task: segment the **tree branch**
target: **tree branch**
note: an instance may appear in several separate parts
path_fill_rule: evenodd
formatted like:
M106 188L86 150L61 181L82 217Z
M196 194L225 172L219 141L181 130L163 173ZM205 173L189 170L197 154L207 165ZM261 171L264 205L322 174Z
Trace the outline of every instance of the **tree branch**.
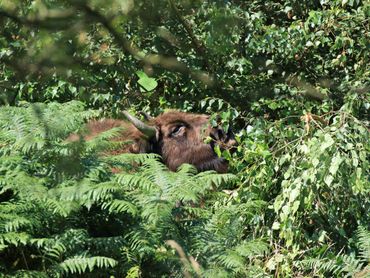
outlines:
M181 14L179 10L173 0L168 0L170 5L174 12L176 16L186 31L198 55L202 57L204 64L205 68L209 71L211 71L210 65L208 60L206 48L205 47L200 40L198 40L194 34L194 33L190 24Z
M32 27L39 27L44 29L53 30L67 29L70 28L72 19L75 19L76 15L75 11L70 10L54 12L42 17L24 18L8 12L4 10L0 9L0 17L7 18L21 25Z
M102 24L108 31L113 37L119 47L126 53L130 54L135 58L147 64L154 65L158 65L166 69L179 72L185 75L189 75L193 78L198 80L202 82L208 86L213 86L214 82L212 77L208 73L196 70L192 70L185 64L172 57L171 58L167 57L157 54L148 54L146 55L141 51L131 42L119 34L115 28L111 24L104 16L87 5L82 5L81 8L91 17Z
M74 7L83 11L88 16L104 26L104 27L112 36L117 45L127 54L131 55L136 59L146 64L153 65L157 65L168 70L175 71L190 76L194 79L198 80L210 87L214 86L214 79L206 72L190 69L186 64L179 61L174 57L167 57L157 54L145 54L135 45L124 37L114 28L109 20L96 10L94 10L85 3L77 2L73 3ZM35 28L36 27L47 29L68 29L71 25L70 20L76 17L77 10L62 12L52 15L50 14L42 18L23 18L15 15L3 10L0 10L0 17L5 17L19 24Z

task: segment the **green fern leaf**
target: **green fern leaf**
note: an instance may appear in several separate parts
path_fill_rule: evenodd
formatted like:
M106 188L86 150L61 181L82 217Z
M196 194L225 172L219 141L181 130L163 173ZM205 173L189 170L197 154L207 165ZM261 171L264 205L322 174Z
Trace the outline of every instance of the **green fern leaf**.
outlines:
M112 268L116 266L118 262L115 260L111 258L99 256L90 257L76 256L63 261L60 265L59 265L64 272L68 274L68 273L73 274L81 274L86 273L86 270L90 272L94 270L94 268Z
M4 233L0 234L0 244L4 245L8 245L11 244L17 247L18 246L23 246L27 244L30 238L30 235L26 233L22 232L23 233L9 232L8 233Z
M116 200L118 199L108 202L104 202L102 205L102 209L106 209L111 213L118 213L125 212L129 213L134 216L138 214L138 210L135 205L127 201L123 200Z
M13 219L4 223L4 228L5 232L18 232L20 228L31 226L31 221L23 217L15 216L11 218Z
M359 226L356 233L358 240L358 247L360 250L360 254L361 258L365 260L370 261L370 232L363 227L361 226Z
M265 254L269 251L269 247L266 243L261 240L254 240L250 241L247 241L240 244L236 246L234 250L239 254L244 257L251 257L260 256Z

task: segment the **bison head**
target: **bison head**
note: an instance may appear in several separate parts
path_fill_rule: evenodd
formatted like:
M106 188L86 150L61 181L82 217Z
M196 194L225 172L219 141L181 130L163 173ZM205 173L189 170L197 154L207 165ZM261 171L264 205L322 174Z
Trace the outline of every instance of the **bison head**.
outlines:
M122 126L126 129L116 140L131 140L132 144L127 148L121 150L117 153L129 152L134 153L156 153L162 156L163 162L167 165L170 170L174 171L181 165L185 163L194 165L199 171L212 170L222 173L226 172L228 167L228 162L223 158L218 157L214 151L215 144L217 144L222 148L230 148L236 143L230 131L226 133L220 128L210 126L209 115L187 113L176 111L171 111L162 114L155 118L150 119L147 124L143 122L126 112L123 112L126 118L132 125L127 127L127 122L116 120L108 119L97 121L93 121L88 124L89 136L84 136L87 140L102 131L115 127ZM207 137L212 138L208 144L204 142Z

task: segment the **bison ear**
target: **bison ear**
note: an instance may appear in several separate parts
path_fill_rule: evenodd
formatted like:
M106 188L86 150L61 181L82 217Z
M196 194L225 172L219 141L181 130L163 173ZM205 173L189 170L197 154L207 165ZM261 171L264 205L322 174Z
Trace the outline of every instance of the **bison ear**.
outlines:
M123 113L127 120L132 124L142 133L146 136L148 140L153 141L157 141L159 137L159 132L157 128L153 126L148 125L144 123L135 117L130 114L126 111L123 111Z

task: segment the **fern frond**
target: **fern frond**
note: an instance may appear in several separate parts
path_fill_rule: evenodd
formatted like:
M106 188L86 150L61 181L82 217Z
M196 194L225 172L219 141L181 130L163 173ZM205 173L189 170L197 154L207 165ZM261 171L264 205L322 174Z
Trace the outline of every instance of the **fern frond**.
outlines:
M300 263L304 268L308 270L313 271L314 274L323 273L329 273L336 274L340 273L340 266L338 265L337 264L335 260L327 259L323 259L312 258L301 261Z
M86 273L86 271L90 272L94 270L94 268L112 268L116 266L118 262L115 260L111 258L100 256L87 257L81 256L75 256L64 261L59 265L64 272L68 274L81 274Z
M153 247L150 245L149 238L145 231L141 230L142 229L137 229L137 230L130 232L125 235L125 239L128 241L130 249L123 249L123 253L124 253L126 257L131 258L130 261L134 261L134 257L138 256L142 257L146 254L150 254L153 250Z
M198 187L198 184L194 184L194 179L192 184L191 181L184 182L184 184L179 186L174 187L173 192L173 194L174 198L184 202L198 202L200 198Z
M199 219L206 218L210 217L211 213L206 209L203 208L186 205L184 205L180 208L184 211L185 215L190 215L196 218L201 218Z
M141 277L141 273L140 268L139 266L134 266L132 267L127 271L126 278L137 278Z
M163 224L169 221L171 217L172 213L173 204L172 204L165 200L163 200L159 198L155 198L146 203L141 215L144 219L147 222L155 225L159 223Z
M366 277L364 276L359 276L370 272L368 265L369 253L370 237L370 233L363 226L359 226L356 232L357 242L358 247L360 252L360 258L356 258L354 253L349 255L345 254L338 254L333 258L312 258L301 261L300 264L307 269L313 269L318 273L329 273L335 275L340 275L344 277Z
M56 260L60 259L65 253L67 250L66 246L61 242L60 241L53 238L34 238L30 240L31 244L36 246L40 249L39 250L43 255Z
M9 246L5 244L4 244L0 244L0 251L6 250L5 249Z
M360 272L363 268L364 263L359 260L353 255L346 255L344 254L340 257L342 261L341 264L341 269L340 273L346 273L346 276L349 277L354 277L355 274Z
M34 238L30 239L30 244L36 246L44 256L51 258L57 259L61 258L64 253L65 253L67 249L65 245L60 241L53 238Z
M89 238L89 237L87 233L83 236L90 246L93 245L96 250L100 250L101 255L105 254L109 254L109 256L119 257L122 251L123 246L127 243L123 235L121 236L112 236L106 237L108 236ZM80 242L84 240L83 238L78 240L80 241Z
M23 246L27 244L30 238L30 235L26 233L22 232L21 233L11 232L7 232L9 233L4 233L0 234L0 244L5 245L13 245L17 247L18 246Z
M125 212L130 214L134 216L138 214L138 210L136 206L128 201L115 199L115 200L110 201L108 202L104 202L101 207L103 208L101 209L106 209L111 213L120 213Z
M120 135L120 133L125 129L121 127L116 127L109 130L100 133L92 139L85 142L87 150L90 151L96 152L105 151L116 149L123 146L124 145L130 143L128 142L120 142L108 141L111 139Z
M248 257L249 258L257 256L261 256L269 252L269 245L263 241L259 239L255 240L247 241L240 244L236 246L234 250L239 254L244 257Z
M234 277L234 274L231 274L228 270L227 272L224 268L216 267L214 268L210 268L202 272L202 277L207 278L215 278L213 277L222 278L229 278Z
M123 186L127 188L128 190L132 190L136 188L141 188L144 190L149 191L156 187L156 185L145 176L144 175L130 174L117 174L115 178L118 183Z
M232 174L217 174L213 171L205 171L207 172L202 172L200 173L196 176L199 182L203 184L208 187L214 186L217 188L221 185L226 183L230 183L236 180L236 176Z
M102 161L111 162L117 162L131 164L135 163L140 165L144 163L145 161L150 160L159 160L160 158L161 157L157 154L151 153L143 153L137 154L129 153L126 153L118 155L104 157Z
M233 272L241 272L244 268L246 264L245 259L241 255L234 251L230 250L225 253L217 256L217 261L222 265L231 270L233 270Z
M0 141L13 142L12 148L20 151L24 153L28 153L34 150L42 150L50 140L60 140L60 138L66 136L83 124L85 120L97 114L95 111L83 112L83 103L76 101L72 101L64 104L52 103L47 105L43 104L34 104L27 107L2 107L0 110L0 127L4 131L0 137Z
M190 164L185 164L187 163L183 164L177 169L177 173L181 175L182 176L188 176L190 177L195 175L199 172L198 171L195 166L194 166Z
M45 246L50 240L50 238L33 238L29 240L31 241L30 242L33 246L34 244L37 248L41 248Z
M18 232L20 228L32 226L32 224L30 220L20 216L14 215L13 215L10 220L4 223L4 228L5 232Z
M50 210L54 213L53 214L59 215L63 217L67 217L69 215L73 212L78 210L79 208L78 204L74 203L76 202L64 201L65 200L62 201L51 198L45 198L44 201L45 206Z
M108 181L110 182L105 182L97 184L93 186L90 186L84 193L82 199L89 200L96 202L105 201L103 200L111 199L113 195L112 194L120 189L116 183L112 182Z
M0 181L3 186L3 191L8 190L12 190L17 194L21 196L25 196L29 199L38 199L42 196L45 196L47 192L47 188L45 185L45 180L37 177L33 177L29 175L24 172L18 172L13 176L6 176L2 179L0 176Z
M170 173L168 169L164 164L157 160L153 159L147 159L143 164L142 168L144 169L143 172L143 177L144 175L147 179L161 188L165 188L168 184L168 180L170 176L168 173Z
M357 244L360 251L359 252L362 259L370 261L370 232L363 227L361 226L359 226L356 232L356 235L358 240Z

